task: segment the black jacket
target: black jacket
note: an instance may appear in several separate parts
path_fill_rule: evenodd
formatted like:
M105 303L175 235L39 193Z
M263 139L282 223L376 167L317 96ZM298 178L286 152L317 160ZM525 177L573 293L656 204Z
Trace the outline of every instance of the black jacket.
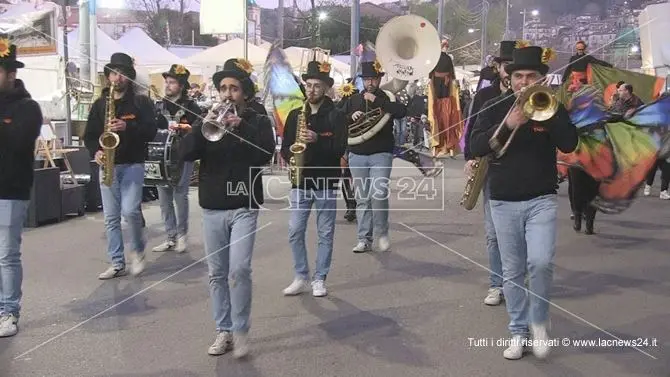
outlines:
M373 103L368 103L367 110L369 112L376 108L381 108L383 112L391 114L391 116L382 129L369 139L359 144L349 146L349 151L355 154L362 155L370 155L378 153L392 153L395 142L393 130L393 119L399 119L405 117L406 113L406 106L397 101L392 102L383 90L377 89L374 94L377 97ZM351 117L355 111L359 111L366 112L366 102L363 98L363 94L367 91L363 91L362 93L351 95L342 108L342 110L346 116L347 127L353 123Z
M259 102L254 98L247 102L248 106L260 115L264 115L266 116L268 115L264 105Z
M529 121L518 129L514 138L505 154L499 160L492 155L489 165L488 176L491 194L491 199L506 201L526 201L543 195L556 194L557 184L556 148L566 154L574 151L578 142L577 130L570 120L567 110L560 104L557 113L549 120L542 122ZM488 108L479 114L470 139L470 151L473 157L482 157L490 154L492 150L489 141L517 98L511 94L511 90L483 105ZM504 145L512 132L504 125L497 139L500 146Z
M264 203L262 173L262 167L269 162L274 153L275 143L272 127L269 118L259 114L247 107L239 116L243 119L237 129L226 135L220 140L216 142L211 142L205 139L201 132L202 121L198 121L190 133L185 136L181 144L184 161L191 161L200 160L199 173L199 203L202 208L214 210L228 210L242 208L258 208Z
M157 127L160 129L168 129L168 120L162 115L162 111L168 112L170 116L174 117L180 110L184 114L177 121L180 123L192 125L203 116L202 111L195 101L185 96L182 96L175 102L165 99L156 103L155 105L158 117Z
M417 94L412 97L407 107L407 111L406 116L411 117L420 118L422 115L427 114L427 96Z
M129 89L123 97L115 102L116 117L125 121L127 126L125 131L117 132L120 138L120 142L115 154L115 164L125 164L144 163L146 155L147 143L153 141L156 135L158 122L153 102L149 97L133 93L133 89ZM84 136L85 144L92 156L101 148L99 144L99 136L103 133L107 109L106 105L109 88L104 88L101 96L93 104L90 111Z
M607 67L612 67L611 64L604 61L598 59L589 54L581 55L574 54L576 55L571 56L569 63L564 72L562 79L563 84L569 79L572 72L586 72L588 64L594 64L601 65Z
M301 188L317 190L328 189L337 189L338 179L341 175L340 160L343 155L347 145L347 133L344 114L336 109L334 103L329 97L325 97L324 101L316 114L310 114L306 120L306 125L308 129L317 133L317 141L308 145L305 154L305 164L307 168L303 169L303 182L298 186ZM304 109L301 107L290 112L287 118L281 150L281 154L284 160L288 162L292 156L290 149L296 138L298 115Z
M500 85L498 80L494 80L491 86L482 89L477 92L473 100L470 108L470 112L468 116L468 126L465 137L464 156L466 161L474 159L470 151L469 145L472 132L478 116L483 107L483 104L501 95Z
M43 120L40 107L30 96L21 80L17 79L14 88L0 94L0 199L7 200L29 200L33 181L33 166L36 141L40 133Z

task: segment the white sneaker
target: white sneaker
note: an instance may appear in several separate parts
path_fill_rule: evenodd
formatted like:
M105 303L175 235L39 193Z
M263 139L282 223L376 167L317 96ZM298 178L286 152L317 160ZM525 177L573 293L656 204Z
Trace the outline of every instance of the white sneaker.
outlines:
M175 247L175 242L171 240L168 240L157 246L152 249L153 252L165 252L171 250Z
M384 252L388 251L390 248L390 241L388 236L381 236L378 241L378 245L379 251Z
M216 338L214 343L210 346L208 350L208 354L215 356L224 354L229 351L233 349L233 338L231 332L219 332Z
M549 344L549 339L546 325L542 324L531 324L531 331L533 339L533 353L537 358L542 359L546 358L552 348Z
M119 269L115 266L111 266L99 275L98 278L101 280L106 280L118 277L124 276L128 273L127 272L125 268Z
M371 251L371 249L370 245L364 242L360 241L359 241L352 251L355 253L362 253Z
M131 252L130 255L131 264L130 269L131 274L135 276L138 275L144 270L145 266L144 253Z
M494 288L489 288L488 293L484 300L484 304L491 306L496 306L500 304L502 300L503 296L503 293L501 288L497 287L492 287Z
M282 291L285 296L293 296L298 295L305 292L309 290L309 285L307 281L299 278L295 278L289 286Z
M524 351L525 347L526 339L520 335L514 335L511 340L510 345L508 348L504 350L503 355L505 359L512 360L516 360L522 358Z
M312 282L312 292L314 297L323 297L327 295L327 290L325 286L325 282L322 280L316 280Z
M14 315L10 314L2 314L0 317L0 337L10 337L16 335L18 332L18 319Z
M187 247L187 236L185 235L181 236L177 239L177 240L175 248L174 248L177 253L182 253L186 251Z
M241 358L247 356L249 352L248 339L248 334L244 333L233 333L233 356L236 358Z
M661 191L660 195L660 199L665 200L670 200L670 192L669 194L668 190L663 190L665 191Z
M651 194L651 186L649 185L645 185L644 190L643 192L644 196L650 196Z

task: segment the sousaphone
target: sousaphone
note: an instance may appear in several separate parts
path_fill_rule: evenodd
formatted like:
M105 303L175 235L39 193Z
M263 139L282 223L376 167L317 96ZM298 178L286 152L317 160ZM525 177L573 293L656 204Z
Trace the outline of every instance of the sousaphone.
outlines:
M400 91L411 81L427 77L437 64L441 53L441 47L439 35L434 26L425 18L415 15L405 15L396 17L387 22L380 30L375 44L376 56L385 72L392 80L381 86L391 101L395 102L395 95ZM349 127L348 145L354 145L359 144L371 138L379 132L390 119L390 115L377 108L367 113Z

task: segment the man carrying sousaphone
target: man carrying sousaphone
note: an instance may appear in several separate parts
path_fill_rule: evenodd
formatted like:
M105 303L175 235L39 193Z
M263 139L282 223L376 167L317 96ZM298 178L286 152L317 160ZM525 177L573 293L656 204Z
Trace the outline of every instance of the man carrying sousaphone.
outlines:
M202 109L188 96L190 71L182 65L174 63L170 69L162 74L165 81L165 98L157 104L159 113L158 124L158 129L168 129L174 132L181 133L190 132L192 126L200 117ZM176 186L164 187L158 187L160 208L167 235L167 240L161 244L153 248L153 252L162 252L173 250L180 253L186 251L187 243L189 204L188 195L190 180L194 166L193 162L185 161L181 168L181 178Z
M391 101L387 94L379 88L380 81L384 74L380 63L376 59L373 61L365 61L361 63L361 77L364 83L364 90L349 97L342 109L347 116L350 132L352 124L358 124L366 119L366 113L378 108L383 112L391 115L382 128L368 139L358 144L349 144L349 166L354 180L355 196L357 207L358 243L352 250L356 253L370 252L373 241L373 234L378 241L379 251L388 251L390 247L390 242L388 234L388 211L389 207L388 188L392 166L394 145L393 119L403 118L406 113L406 108L402 103Z

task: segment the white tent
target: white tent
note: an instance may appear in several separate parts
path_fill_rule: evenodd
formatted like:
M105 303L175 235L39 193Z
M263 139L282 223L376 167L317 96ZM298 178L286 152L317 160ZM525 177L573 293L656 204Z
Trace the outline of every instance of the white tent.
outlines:
M243 57L244 40L238 38L226 42L203 51L190 57L185 60L187 66L193 66L200 67L207 76L211 76L217 69L217 67L222 67L227 59ZM254 67L256 73L261 72L268 54L268 50L249 43L248 46L248 55L247 59Z
M106 64L110 61L111 55L117 52L122 52L132 56L132 53L114 40L98 28L96 35L97 56L93 60L97 61L97 68L98 72L102 72L105 64ZM68 51L69 59L79 65L82 58L79 40L79 29L76 28L68 33ZM59 43L59 54L63 55L64 46Z
M140 28L136 27L131 29L125 34L117 40L119 44L129 51L134 58L137 66L144 67L151 70L163 68L167 69L173 64L185 64L183 60L176 55L161 46L150 37Z

